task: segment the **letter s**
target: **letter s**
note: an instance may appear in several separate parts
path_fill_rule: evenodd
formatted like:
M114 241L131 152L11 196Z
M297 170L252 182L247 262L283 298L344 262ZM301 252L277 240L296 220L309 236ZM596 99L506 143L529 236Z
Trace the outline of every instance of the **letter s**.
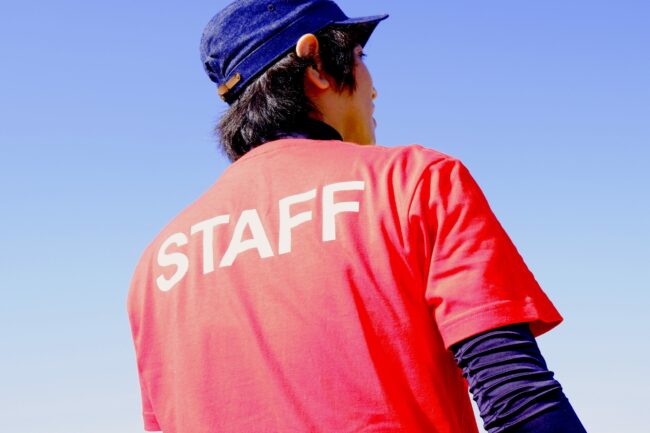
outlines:
M156 281L158 287L161 291L166 292L172 289L174 285L178 283L187 273L189 266L189 262L188 258L185 254L178 252L168 254L166 251L172 244L179 246L185 246L188 242L188 237L182 233L176 233L168 238L161 246L158 253L157 260L159 266L164 267L175 265L177 268L175 273L170 279L166 279L163 275L158 276Z

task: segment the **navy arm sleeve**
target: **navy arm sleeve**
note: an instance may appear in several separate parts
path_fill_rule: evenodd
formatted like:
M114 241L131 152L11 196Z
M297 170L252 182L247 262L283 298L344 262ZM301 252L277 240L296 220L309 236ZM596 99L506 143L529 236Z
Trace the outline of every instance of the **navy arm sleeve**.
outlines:
M478 407L486 430L491 433L587 433L563 392L560 384L553 377L554 373L548 369L527 323L519 323L494 329L474 336L455 344L451 348L455 359L468 382L469 388Z

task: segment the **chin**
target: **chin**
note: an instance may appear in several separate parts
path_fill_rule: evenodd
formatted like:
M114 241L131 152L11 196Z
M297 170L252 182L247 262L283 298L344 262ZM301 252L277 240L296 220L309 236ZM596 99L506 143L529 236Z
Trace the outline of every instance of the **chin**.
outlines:
M376 136L374 130L371 133L370 138L368 144L369 145L375 145L376 143Z

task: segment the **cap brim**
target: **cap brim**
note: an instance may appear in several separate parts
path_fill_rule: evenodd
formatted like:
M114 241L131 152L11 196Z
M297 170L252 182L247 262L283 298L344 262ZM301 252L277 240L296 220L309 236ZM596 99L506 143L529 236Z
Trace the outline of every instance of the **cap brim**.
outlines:
M389 14L380 15L365 17L355 18L351 18L341 21L337 21L332 23L331 25L339 26L351 26L358 27L362 29L361 36L361 40L359 41L362 46L365 46L372 33L380 21L388 18Z

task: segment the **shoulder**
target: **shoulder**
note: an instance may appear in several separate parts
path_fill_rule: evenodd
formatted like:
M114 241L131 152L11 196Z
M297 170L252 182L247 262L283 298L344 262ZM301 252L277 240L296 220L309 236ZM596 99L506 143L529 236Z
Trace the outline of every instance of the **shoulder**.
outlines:
M433 162L447 160L455 160L457 158L433 148L425 146L421 144L414 143L395 146L387 146L380 144L369 146L356 146L373 151L390 155L398 155L404 158L422 159Z
M387 146L380 144L368 146L364 146L346 142L339 142L340 146L337 152L343 151L371 163L386 164L394 165L410 169L412 174L414 174L414 169L420 168L423 170L430 166L443 165L449 163L459 162L458 158L435 149L418 144L409 144L394 146Z
M363 152L367 158L384 167L390 167L392 171L402 174L412 179L420 180L425 177L439 175L446 177L453 176L460 172L466 172L467 170L463 163L459 158L429 147L426 147L420 144L409 144L390 147L380 145L370 146Z

